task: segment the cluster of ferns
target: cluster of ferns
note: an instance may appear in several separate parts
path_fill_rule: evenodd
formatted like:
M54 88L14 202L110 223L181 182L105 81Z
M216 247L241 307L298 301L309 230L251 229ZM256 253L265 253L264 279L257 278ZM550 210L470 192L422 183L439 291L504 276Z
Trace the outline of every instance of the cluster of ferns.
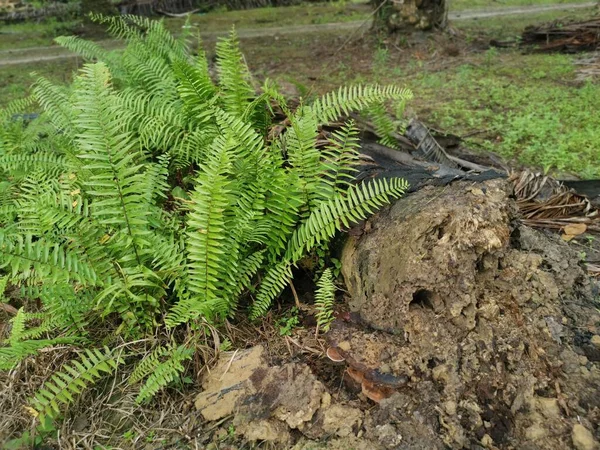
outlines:
M173 37L160 22L128 16L124 17L96 17L115 36L126 41L125 49L109 52L94 43L74 37L57 38L58 43L81 55L86 61L70 86L56 85L41 77L33 84L31 97L11 103L0 115L0 293L8 286L12 301L22 305L12 320L10 334L0 347L0 370L10 370L48 346L70 345L78 355L51 376L30 403L41 420L56 418L82 391L123 364L134 365L128 382L139 387L138 402L144 402L180 375L195 352L200 329L236 314L247 314L253 320L260 319L292 278L292 268L311 251L325 246L338 233L403 194L407 186L402 179L384 179L353 183L359 154L358 131L350 120L331 134L325 146L317 140L322 126L356 111L373 111L381 129L390 129L384 113L386 102L400 105L412 96L408 90L393 86L347 86L291 110L274 84L267 81L257 90L239 49L234 32L216 46L216 76L212 72L203 53L193 56L187 36ZM317 315L323 329L330 322L334 291L332 271L326 270L319 284ZM150 347L141 360L128 352L128 345L113 345L160 334L172 339ZM274 135L275 111L285 116L285 130ZM16 114L36 107L41 114L33 119Z

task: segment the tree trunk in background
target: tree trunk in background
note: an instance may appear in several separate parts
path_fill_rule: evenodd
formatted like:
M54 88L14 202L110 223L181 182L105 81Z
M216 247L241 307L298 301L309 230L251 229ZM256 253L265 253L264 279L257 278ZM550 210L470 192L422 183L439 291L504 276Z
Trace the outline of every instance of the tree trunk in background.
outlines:
M444 29L447 25L448 10L449 0L372 0L373 5L378 9L374 18L374 29L390 34L407 31L438 29Z

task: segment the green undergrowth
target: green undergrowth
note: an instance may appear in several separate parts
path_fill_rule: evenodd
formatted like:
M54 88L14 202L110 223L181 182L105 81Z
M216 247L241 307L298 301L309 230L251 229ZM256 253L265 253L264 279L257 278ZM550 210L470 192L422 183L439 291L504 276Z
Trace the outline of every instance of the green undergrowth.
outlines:
M600 85L589 82L583 84L574 82L574 56L556 55L522 55L515 52L501 53L495 50L489 50L474 61L439 73L418 72L410 77L410 84L417 94L421 116L430 124L458 135L475 134L471 142L523 164L550 170L575 173L585 178L596 178L600 176L600 116L594 112L600 108Z
M81 60L68 59L45 62L40 62L0 67L0 108L5 106L13 101L25 97L30 91L30 86L36 78L36 74L41 75L54 82L61 83L67 83L71 81L73 76L73 72L77 70ZM32 107L22 113L35 112Z
M55 19L49 19L41 23L27 22L12 24L0 24L0 51L6 51L32 47L52 45L52 39L63 34L70 33L79 24L78 20L59 21Z

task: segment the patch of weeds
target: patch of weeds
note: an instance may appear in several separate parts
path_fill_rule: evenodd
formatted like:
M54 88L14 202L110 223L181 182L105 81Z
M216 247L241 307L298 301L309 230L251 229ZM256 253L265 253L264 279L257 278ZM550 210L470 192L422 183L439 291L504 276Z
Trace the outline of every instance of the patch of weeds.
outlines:
M72 34L74 30L80 22L76 20L60 21L55 18L51 18L41 23L27 22L6 25L2 25L0 35L0 50L9 50L33 47L53 45L53 39L58 36Z
M130 430L125 431L122 435L123 440L128 441L132 441L136 438L137 434L136 433L133 429L128 429Z
M499 53L498 49L494 47L490 47L484 54L484 64L489 67L490 66L496 61L497 61Z
M279 329L279 334L282 336L291 336L293 329L299 325L300 321L298 314L299 313L298 308L292 307L285 316L282 317L277 320L276 324Z
M387 70L388 66L389 58L389 50L385 47L382 46L378 47L373 56L373 70L376 72L381 72Z
M37 77L31 74L34 72L39 76L43 76L53 81L66 83L72 79L72 73L78 69L78 62L73 58L68 60L60 60L51 62L37 63L0 67L0 107L4 106L13 100L24 97L27 93L31 84ZM34 111L24 111L27 112L36 112Z
M473 142L523 164L540 168L547 172L557 171L575 173L585 178L594 178L600 176L600 116L594 113L600 106L600 86L590 83L580 86L571 83L574 71L571 57L563 55L521 55L516 52L495 52L486 52L478 56L480 64L462 65L441 73L426 73L416 72L408 83L415 91L418 106L426 106L429 111L427 122L457 134L464 134L479 130L489 130L488 139L476 138Z

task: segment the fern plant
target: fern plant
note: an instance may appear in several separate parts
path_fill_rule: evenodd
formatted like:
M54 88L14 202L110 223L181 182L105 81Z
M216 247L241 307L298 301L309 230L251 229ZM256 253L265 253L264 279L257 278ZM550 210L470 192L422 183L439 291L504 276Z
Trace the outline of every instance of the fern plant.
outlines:
M76 359L65 365L48 380L35 396L32 402L33 408L37 411L40 422L44 423L46 418L55 418L61 411L59 403L67 404L72 403L77 395L104 375L112 373L123 360L105 347L104 349L85 349L80 359Z
M238 47L235 33L218 43L215 82L204 54L192 56L185 38L174 39L160 22L128 16L96 19L107 24L111 33L127 41L126 49L117 54L75 37L56 40L88 60L71 86L57 86L40 77L33 87L33 99L12 105L0 114L0 267L8 283L21 288L23 307L13 322L13 334L0 350L0 368L11 368L40 349L58 342L90 346L90 325L102 320L110 333L131 339L185 324L192 332L207 321L218 321L247 308L252 319L261 317L292 278L294 266L317 245L324 247L333 236L403 194L408 185L401 179L371 180L357 186L353 181L358 159L358 132L352 120L331 135L324 146L317 139L323 126L355 111L375 110L387 101L403 103L412 96L408 90L392 86L347 86L292 111L271 82L265 82L258 94ZM109 351L85 350L81 360L65 365L32 402L40 413L52 417L84 387L112 370L122 361ZM191 357L195 348L189 343L160 346L133 371L132 385L144 380L137 400L146 401L184 370L183 362ZM34 101L43 109L41 115L29 123L12 115ZM284 112L288 126L274 138L272 132L275 107ZM32 299L39 299L43 308L34 312ZM323 321L329 305L323 302Z
M317 283L317 289L315 293L315 306L317 311L316 315L317 323L317 329L321 329L325 332L329 331L330 326L333 321L333 309L335 298L336 287L333 280L333 274L331 268L326 268Z

